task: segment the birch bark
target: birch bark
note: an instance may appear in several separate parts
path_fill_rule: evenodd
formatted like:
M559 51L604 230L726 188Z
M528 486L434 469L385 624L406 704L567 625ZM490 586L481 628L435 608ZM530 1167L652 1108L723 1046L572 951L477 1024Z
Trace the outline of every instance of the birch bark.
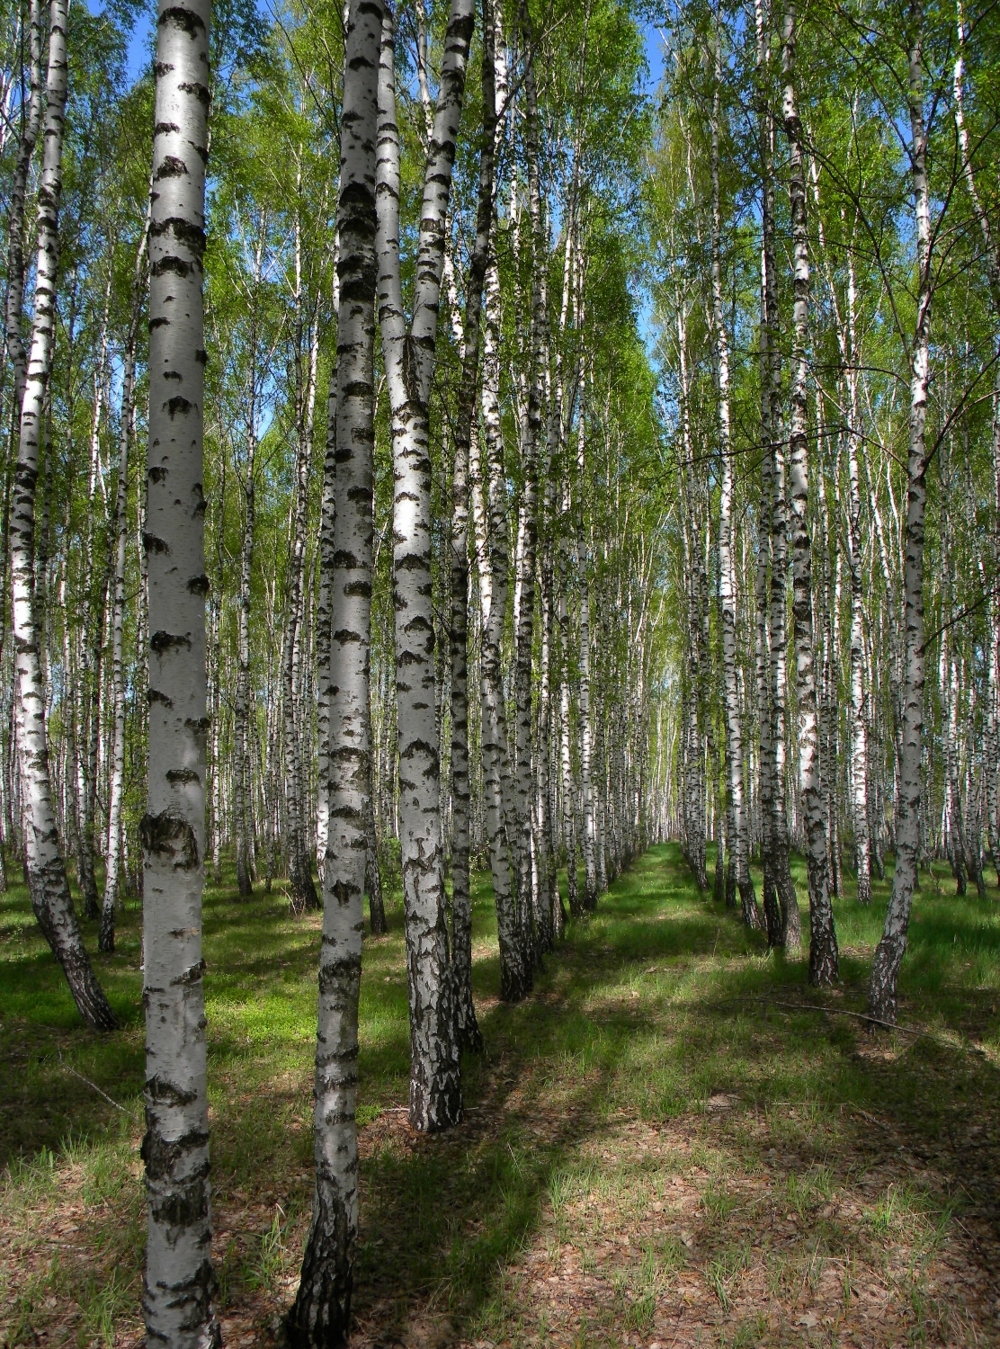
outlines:
M331 591L332 619L327 696L330 712L327 851L322 870L324 914L320 960L314 1120L315 1185L312 1220L296 1300L285 1322L291 1344L306 1349L332 1349L347 1342L358 1228L356 1095L363 911L371 785L369 695L372 568L375 295L376 271L375 147L377 126L379 53L385 11L379 0L352 0L348 11L341 142L341 184L337 215L339 298L337 345L335 543Z
M492 250L486 267L481 405L486 452L485 497L488 520L487 551L480 569L480 597L482 617L481 690L484 811L497 916L501 969L501 999L512 1003L525 997L532 988L532 967L523 945L518 917L518 896L511 856L511 835L513 831L513 785L510 779L506 709L502 665L502 643L508 602L510 563L505 494L505 474L499 400L500 288L496 259Z
M802 129L796 106L795 69L797 33L795 5L785 9L783 29L783 119L790 152L789 181L794 267L793 349L789 412L790 487L792 522L793 611L798 708L799 774L805 832L810 901L810 982L821 987L834 983L838 976L838 953L831 900L825 805L820 777L812 601L812 565L808 518L807 382L808 376L807 334L809 313L810 271Z
M734 482L731 439L729 347L722 292L721 213L719 171L719 90L714 94L711 124L711 258L712 300L711 313L718 394L718 426L721 473L719 540L719 580L721 608L724 698L727 738L727 757L731 843L734 871L744 921L749 928L764 928L749 869L749 838L744 786L743 729L739 695L737 660L737 589L733 550L733 504Z
M205 1349L222 1341L212 1302L216 1286L210 1256L211 1233L202 942L205 822L204 798L206 717L204 511L202 445L204 377L203 320L204 185L207 150L209 0L160 0L157 40L150 238L149 432L145 545L149 592L149 734L147 811L141 827L144 850L144 998L146 1009L146 1132L142 1147L147 1187L147 1257L143 1304L148 1340L178 1349Z
M921 771L925 669L923 576L926 499L926 418L929 378L930 316L933 293L931 228L923 86L923 13L921 0L911 0L909 8L908 103L911 139L909 150L911 184L914 198L918 289L911 361L904 574L904 622L901 737L896 835L896 864L883 933L873 958L868 1001L870 1014L882 1022L896 1022L896 984L905 949L920 842Z
M43 933L63 969L81 1017L94 1029L114 1029L117 1023L90 965L72 904L58 832L50 775L42 655L35 588L35 499L48 386L51 374L55 331L55 307L59 252L58 214L62 182L62 153L67 85L67 0L54 0L51 6L41 175L38 186L37 247L33 316L18 426L18 454L14 471L9 538L15 680L15 712L27 873L33 909Z
M410 1120L414 1128L430 1131L453 1125L461 1116L461 1092L446 918L440 810L440 748L435 721L434 623L431 565L431 472L428 405L434 362L447 213L474 14L473 0L451 0L437 100L425 167L412 317L408 326L403 309L399 241L399 134L396 126L393 24L386 10L380 67L377 181L379 316L392 417L394 469L394 598L399 752L399 816L408 963L411 1043Z
M496 129L494 29L492 0L482 0L482 126L480 146L476 235L466 283L466 307L462 328L464 343L462 381L455 423L455 448L453 474L453 516L451 542L451 690L453 807L452 898L452 956L454 973L456 1026L460 1049L480 1051L484 1048L472 998L471 905L469 882L469 838L470 798L468 741L468 635L469 469L472 438L477 436L477 386L479 367L482 299L488 262L493 215L494 151Z
M115 562L112 605L112 741L108 807L108 823L106 873L99 939L100 950L109 952L114 950L115 908L118 897L123 844L122 811L124 788L126 715L123 642L125 594L126 551L128 532L127 507L127 489L131 441L134 428L136 330L138 318L138 286L125 349L119 436L120 448L114 514ZM146 251L146 234L144 230L136 267Z

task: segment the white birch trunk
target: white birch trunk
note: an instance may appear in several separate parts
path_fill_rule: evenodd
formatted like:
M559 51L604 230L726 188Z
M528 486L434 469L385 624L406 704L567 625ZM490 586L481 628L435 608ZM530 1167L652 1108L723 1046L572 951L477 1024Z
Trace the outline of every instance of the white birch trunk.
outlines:
M431 566L431 495L428 405L435 355L445 227L474 12L472 0L452 0L440 77L439 94L425 168L412 320L408 328L403 310L399 242L399 140L395 112L394 40L391 17L385 13L380 74L377 191L379 218L379 314L392 416L394 471L394 598L398 720L400 837L407 938L411 1043L410 1120L414 1128L430 1131L453 1125L461 1116L461 1092L446 919L440 810L440 748L435 721L434 621Z
M54 0L51 6L42 167L38 188L36 269L33 318L18 428L18 451L13 480L9 537L15 684L14 697L25 853L32 904L38 923L63 969L77 1006L86 1024L96 1029L113 1029L117 1024L87 957L71 898L60 844L51 783L46 728L46 701L35 572L35 499L47 387L50 380L55 336L55 305L59 252L58 216L62 177L62 152L67 81L66 46L67 6L64 0Z
M719 581L721 610L724 706L727 738L728 796L733 867L744 921L750 928L763 928L749 867L749 845L747 813L744 796L743 729L739 695L737 661L737 588L733 549L733 505L734 483L731 436L729 347L722 293L721 214L719 176L719 97L715 94L711 127L711 171L712 193L711 226L712 326L718 395L718 426L721 473L719 535Z
M115 908L118 899L123 845L122 810L124 787L126 714L123 642L125 607L125 579L128 530L127 509L127 487L134 418L135 348L138 313L134 313L127 338L124 365L121 410L119 465L114 514L115 563L112 607L112 741L108 804L108 824L106 874L99 940L100 950L109 952L114 950ZM145 230L139 258L145 253Z
M793 353L789 416L790 486L792 525L793 612L798 708L799 776L805 834L810 900L810 982L821 987L834 983L838 976L838 952L832 912L825 804L820 776L816 683L814 661L811 546L808 522L807 385L808 373L807 335L809 312L810 272L802 130L796 107L795 78L796 36L796 9L790 4L785 10L783 40L783 119L790 152L789 181L794 263Z
M351 0L347 27L341 149L341 185L337 215L339 295L337 346L335 533L331 595L332 606L327 695L330 711L329 777L327 788L330 811L326 854L323 865L323 931L320 956L314 1119L315 1184L312 1221L297 1296L284 1324L295 1349L328 1349L347 1342L358 1228L356 1095L363 911L370 803L369 653L372 580L375 296L376 264L375 154L379 54L384 10L379 0Z
M148 1340L178 1349L207 1349L222 1341L212 1302L215 1286L210 1254L211 1232L202 941L205 823L204 799L206 716L204 517L202 441L204 381L203 316L204 189L207 146L209 0L160 0L157 39L150 238L148 491L145 541L149 591L149 731L147 812L141 826L144 849L144 999L146 1010L146 1133L142 1147L147 1187L147 1254L143 1304Z
M904 575L904 626L901 736L896 837L896 865L884 929L873 960L869 990L869 1012L880 1021L896 1022L896 982L905 951L920 839L922 734L925 669L923 579L926 496L926 416L929 379L929 323L933 290L930 197L927 174L927 137L924 116L922 55L923 17L919 3L914 6L910 20L918 26L911 34L908 55L908 93L911 142L909 149L911 184L914 198L918 284L916 315L911 351L911 365Z

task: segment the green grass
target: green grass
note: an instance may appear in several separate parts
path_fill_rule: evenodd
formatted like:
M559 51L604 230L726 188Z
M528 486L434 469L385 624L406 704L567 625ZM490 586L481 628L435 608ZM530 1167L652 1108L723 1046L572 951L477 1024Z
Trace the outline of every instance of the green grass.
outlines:
M398 1108L406 1102L409 1037L399 896L389 903L390 935L366 940L361 1008L362 1217L356 1305L362 1341L437 1327L438 1341L616 1345L670 1334L680 1305L708 1344L823 1343L830 1326L872 1325L870 1343L994 1342L996 1330L974 1278L990 1239L976 1225L995 1202L1000 1032L1000 906L954 896L939 875L923 879L901 982L900 1020L932 1033L870 1039L848 1011L863 1011L868 962L884 916L885 884L866 913L847 895L836 902L842 986L819 995L805 987L805 960L773 955L728 912L696 893L673 845L651 850L547 961L532 997L516 1008L501 1005L491 892L481 876L474 895L475 990L488 1052L463 1064L468 1121L449 1135L410 1137ZM23 887L2 898L0 926L0 1327L9 1346L49 1334L83 1346L125 1344L137 1336L144 1214L138 1156L143 1062L137 909L122 914L116 955L95 960L123 1031L107 1038L82 1030L60 974L36 932ZM222 1312L229 1330L260 1330L291 1298L310 1201L311 1092L318 921L293 919L280 892L240 904L227 884L206 892L205 939L216 1250ZM891 1289L892 1314L865 1312L867 1289ZM960 1272L942 1283L944 1259Z

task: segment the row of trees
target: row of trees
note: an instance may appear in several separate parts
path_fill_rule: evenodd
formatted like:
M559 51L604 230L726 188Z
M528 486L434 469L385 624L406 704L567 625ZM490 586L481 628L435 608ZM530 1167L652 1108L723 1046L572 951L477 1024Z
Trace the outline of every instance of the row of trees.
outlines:
M891 899L871 978L870 1011L879 1021L895 1021L896 985L920 861L947 856L961 893L971 882L985 897L984 842L997 863L1000 457L995 86L1000 33L990 7L822 3L778 8L759 0L753 7L679 5L670 34L670 65L655 149L659 336L670 377L666 404L683 498L672 552L674 584L684 602L673 779L679 828L696 879L706 887L706 837L719 843L715 885L774 946L796 947L800 939L788 858L790 842L802 847L808 864L811 979L822 986L837 978L837 947L830 898L844 889L845 861L865 905L890 849L895 857ZM756 899L747 861L758 849L763 865L762 909Z
M149 1334L176 1345L213 1341L201 911L205 869L233 865L240 895L282 882L294 913L322 909L315 1109L316 1200L300 1288L287 1325L294 1343L336 1345L347 1335L357 1225L355 1100L364 892L374 932L384 928L383 890L402 888L410 998L412 1126L445 1129L462 1115L460 1052L481 1046L471 989L470 867L489 867L497 906L503 998L522 999L569 913L583 913L664 821L661 693L665 493L652 377L630 294L640 248L634 229L648 115L639 93L642 41L626 5L610 0L538 10L523 4L288 4L271 22L201 0L160 4L153 70L131 82L125 68L130 12L30 0L5 16L6 311L4 517L9 522L1 653L0 861L23 865L35 912L88 1026L111 1031L117 1023L83 944L86 920L98 920L100 949L114 950L116 913L130 893L143 902L149 1239L145 1310Z

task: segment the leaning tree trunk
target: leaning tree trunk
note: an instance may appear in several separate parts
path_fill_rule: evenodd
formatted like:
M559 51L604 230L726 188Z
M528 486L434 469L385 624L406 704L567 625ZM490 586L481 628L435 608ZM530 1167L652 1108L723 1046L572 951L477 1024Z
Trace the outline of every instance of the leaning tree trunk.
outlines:
M202 934L205 829L206 709L203 447L204 348L203 323L204 182L207 145L209 0L160 0L157 40L150 241L149 348L150 395L146 533L149 597L149 731L147 812L141 824L144 849L144 1000L146 1009L145 1160L147 1195L147 1260L143 1302L148 1341L179 1349L202 1349L222 1343L212 1301L216 1286L210 1256L211 1237Z
M425 167L412 319L408 329L403 309L399 238L399 134L396 126L394 40L391 16L385 13L380 74L377 191L379 210L379 311L391 411L394 467L393 560L399 767L399 817L407 946L411 1041L410 1120L414 1128L430 1131L456 1124L461 1114L461 1089L446 917L440 810L440 748L435 717L434 610L432 599L431 472L428 407L434 363L447 212L474 13L473 0L452 0L440 77L439 93Z
M330 807L327 850L322 869L324 910L320 963L314 1118L315 1185L312 1220L296 1300L286 1319L287 1336L295 1349L332 1349L347 1342L358 1228L356 1096L363 909L370 801L369 661L372 564L374 405L373 363L376 266L375 150L379 50L384 12L380 0L352 0L348 13L341 146L341 183L337 217L339 294L336 418L336 538L330 594L333 610L326 696L330 707L329 779L326 792Z
M21 784L25 855L32 906L41 929L63 969L82 1018L93 1029L112 1029L118 1024L91 969L72 902L59 839L50 779L40 635L35 592L35 498L47 389L51 374L55 331L55 306L59 248L58 215L62 176L61 166L67 81L66 35L67 6L64 0L52 0L42 166L38 189L36 274L32 325L18 429L18 455L14 473L9 541L14 649L16 731Z
M817 986L829 986L838 978L838 950L832 910L825 805L820 777L813 633L811 548L808 520L807 383L808 375L807 333L809 309L810 273L802 130L796 107L795 82L796 12L793 4L785 11L783 61L785 79L783 117L790 150L789 183L794 264L793 352L789 418L790 484L792 522L793 610L798 707L799 773L805 831L810 900L810 981Z

